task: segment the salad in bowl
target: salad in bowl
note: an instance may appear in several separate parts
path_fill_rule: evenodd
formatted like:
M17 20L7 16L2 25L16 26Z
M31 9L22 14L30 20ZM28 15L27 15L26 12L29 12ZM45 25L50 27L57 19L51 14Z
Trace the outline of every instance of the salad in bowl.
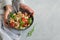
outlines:
M14 13L12 12L9 14L7 22L9 27L15 29L19 30L23 30L29 28L33 23L34 18L33 17L30 13L26 12L18 11L20 12Z

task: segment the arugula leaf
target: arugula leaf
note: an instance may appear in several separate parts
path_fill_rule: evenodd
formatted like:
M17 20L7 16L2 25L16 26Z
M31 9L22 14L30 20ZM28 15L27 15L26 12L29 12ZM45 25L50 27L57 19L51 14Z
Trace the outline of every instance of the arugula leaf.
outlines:
M15 19L16 18L11 11L10 16L11 18Z
M29 18L28 21L30 25L32 22L32 18Z
M10 17L12 17L13 13L11 11L10 13Z
M22 21L22 18L18 19L20 20L20 24L19 28L23 26L22 25L25 23Z
M28 32L27 36L31 36L34 31L34 25L33 28Z
M23 25L25 23L22 21L21 20L20 25Z

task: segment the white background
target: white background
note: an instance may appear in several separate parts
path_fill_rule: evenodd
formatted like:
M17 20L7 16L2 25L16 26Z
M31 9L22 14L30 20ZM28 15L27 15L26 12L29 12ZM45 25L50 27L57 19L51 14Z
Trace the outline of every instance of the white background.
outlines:
M37 23L35 27L35 30L32 36L26 40L60 40L60 0L25 0L25 1L29 6L35 10L35 23Z

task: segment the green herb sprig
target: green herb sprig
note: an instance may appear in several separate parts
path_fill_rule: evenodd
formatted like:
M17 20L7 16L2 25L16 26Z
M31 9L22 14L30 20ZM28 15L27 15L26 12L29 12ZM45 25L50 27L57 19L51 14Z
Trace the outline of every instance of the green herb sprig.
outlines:
M34 31L34 25L33 28L29 31L27 36L31 36Z

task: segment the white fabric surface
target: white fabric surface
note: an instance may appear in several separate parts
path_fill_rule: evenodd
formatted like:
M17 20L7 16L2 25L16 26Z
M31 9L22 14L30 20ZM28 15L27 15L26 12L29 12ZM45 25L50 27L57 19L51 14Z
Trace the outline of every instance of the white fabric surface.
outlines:
M8 5L12 5L12 1L14 0L4 0L4 6ZM24 3L24 0L18 0L19 2L17 3Z

